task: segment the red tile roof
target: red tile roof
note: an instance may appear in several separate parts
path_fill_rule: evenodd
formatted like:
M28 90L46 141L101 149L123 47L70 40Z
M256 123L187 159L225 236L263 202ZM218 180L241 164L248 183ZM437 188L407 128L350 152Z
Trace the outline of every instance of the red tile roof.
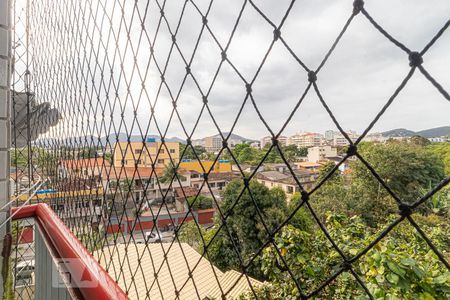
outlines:
M164 168L156 168L154 169L150 167L112 167L110 168L106 168L102 173L102 177L112 179L118 180L131 179L131 178L138 179L147 179L149 178L163 175L164 171Z

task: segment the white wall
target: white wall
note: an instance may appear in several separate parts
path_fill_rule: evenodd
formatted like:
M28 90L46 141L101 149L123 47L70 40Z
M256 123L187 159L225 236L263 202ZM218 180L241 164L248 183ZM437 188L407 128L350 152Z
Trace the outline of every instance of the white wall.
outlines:
M10 143L10 125L9 106L10 92L9 88L10 84L10 59L11 55L10 38L11 34L10 27L10 5L9 0L0 0L0 208L9 201L9 151L8 151ZM3 239L7 229L3 226L0 230L0 249L3 249ZM0 212L0 225L8 217L8 208ZM0 272L0 298L3 294L3 279ZM3 262L0 256L0 267Z

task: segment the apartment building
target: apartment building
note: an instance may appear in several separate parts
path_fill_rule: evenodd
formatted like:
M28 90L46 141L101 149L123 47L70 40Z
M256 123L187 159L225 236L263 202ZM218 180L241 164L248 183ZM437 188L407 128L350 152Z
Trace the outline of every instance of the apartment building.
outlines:
M151 167L153 162L155 164L154 168L159 168L164 167L169 164L171 160L176 162L179 161L179 142L167 142L163 143L154 141L149 139L147 142L117 142L115 145L113 155L113 163L114 167L135 167L133 166L142 167Z
M326 141L333 141L334 137L336 133L335 131L331 130L326 130L324 136Z
M270 136L265 136L267 137L263 137L260 141L260 148L262 149L267 145L271 145L272 143L272 137ZM285 136L279 136L278 139L278 143L283 146L286 146L288 141L288 138Z
M288 199L292 199L291 198L295 192L300 192L300 188L297 183L297 182L290 173L284 173L277 171L265 171L256 173L256 180L270 189L277 187L282 189L285 192ZM313 188L318 176L318 172L309 170L295 170L294 173L296 177L304 189L309 190Z
M317 133L297 133L289 138L287 144L290 145L295 145L300 148L301 147L308 147L321 146L323 142L323 137L321 134Z
M333 140L333 146L344 146L349 145L349 143L347 139L340 133L335 133ZM359 135L356 132L352 131L348 131L347 134L351 141L354 142L358 139Z
M222 147L223 145L222 138L218 135L214 136L212 136L204 138L204 146L207 152L215 152L219 151Z
M318 146L314 147L308 148L308 153L307 157L309 162L317 162L323 160L324 160L328 157L336 157L337 155L337 149L333 147L329 146Z

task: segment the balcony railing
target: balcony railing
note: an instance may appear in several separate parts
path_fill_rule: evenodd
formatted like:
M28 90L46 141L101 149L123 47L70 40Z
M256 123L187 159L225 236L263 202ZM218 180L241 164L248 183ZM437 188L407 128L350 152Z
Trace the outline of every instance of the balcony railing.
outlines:
M14 284L16 291L20 298L51 299L129 299L117 284L92 256L68 228L59 218L54 211L45 204L35 204L12 209L11 213L13 221L19 221L30 218L34 220L34 256L31 260L21 260L28 263L23 266L16 264L14 275ZM27 293L20 291L22 286L28 289ZM23 241L31 244L33 241Z

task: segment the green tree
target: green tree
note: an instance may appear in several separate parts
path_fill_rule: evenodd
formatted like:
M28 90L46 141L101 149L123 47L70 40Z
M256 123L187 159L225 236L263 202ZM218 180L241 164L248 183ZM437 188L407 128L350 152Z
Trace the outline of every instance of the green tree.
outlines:
M271 190L256 181L251 181L249 187L251 195L246 188L241 197L233 209L231 214L226 223L227 228L222 228L221 233L213 242L216 245L208 252L210 259L219 266L227 268L239 268L239 261L237 256L233 251L233 241L239 250L239 253L243 259L249 259L262 245L268 239L268 235L264 227L263 222L259 216L253 201L254 200L258 206L263 218L265 224L271 232L285 219L287 208L286 196L282 190L277 188ZM220 207L224 213L228 212L234 204L244 187L242 180L234 180L228 184L223 193L223 198ZM251 271L256 276L260 276L259 268L255 265ZM230 239L227 229L234 240Z
M182 159L197 159L196 154L195 156L196 153L199 158L205 153L206 153L206 149L203 147L198 145L194 146L189 146L185 144L181 143L180 144L180 155L184 152ZM194 153L195 150L195 154Z
M275 146L269 153L265 161L265 162L270 163L279 163L283 162L283 161L277 148ZM259 153L258 161L262 160L262 159L271 147L270 145L266 145Z
M320 181L329 174L334 167L335 167L335 163L330 161L327 161L321 168L320 166L319 172L318 181ZM335 181L333 182L339 181L339 183L342 179L342 177L340 173L340 170L336 170L333 174L328 180L329 181Z
M295 214L291 219L289 223L291 225L298 229L308 232L312 231L314 225L314 221L312 217L308 211L306 207L306 205L303 205ZM301 198L301 194L299 193L294 193L294 194L289 202L288 207L288 211L291 212L297 207L302 200Z
M162 176L159 177L159 181L166 184L172 182L177 183L179 178L180 181L185 180L185 176L178 174L178 171L174 163L172 162L166 165Z
M386 183L403 201L412 202L421 196L420 189L435 185L445 177L444 170L444 165L437 155L433 155L423 147L407 143L389 144L379 144L365 143L360 145L359 152L373 167L379 175ZM352 183L358 184L372 196L385 196L387 192L379 186L378 182L364 164L358 160L351 164L352 176Z
M130 192L134 190L135 186L135 181L131 179L126 179L122 181L120 181L120 187L122 192Z
M248 144L243 144L237 144L233 150L233 153L239 163L244 163L255 164L256 162L257 154L258 150L254 148L253 148Z
M298 156L299 150L296 145L290 145L282 147L282 150L287 161L289 162L293 162L295 161L297 156Z
M28 152L28 148L20 148L16 149L12 149L10 152L11 160L11 165L20 169L28 166L29 157Z
M353 269L361 278L376 299L448 299L450 295L450 273L440 262L436 255L432 252L427 244L409 224L401 223L393 231L353 264ZM306 293L311 292L333 274L335 270L342 262L340 255L336 252L321 232L317 231L313 234L298 229L288 225L280 233L275 236L275 242L288 266ZM367 228L362 220L357 217L349 218L337 215L328 215L325 224L331 237L348 257L354 256L372 240L372 235L383 228L385 224L376 229ZM263 299L294 299L299 297L299 292L285 268L273 247L267 247L264 251L261 259L263 272L269 279L271 284ZM350 274L346 272L336 278L320 295L320 299L366 299L365 293ZM450 239L445 233L450 229L447 223L439 226L431 226L421 225L436 245L446 248ZM388 217L387 222L394 218Z
M202 239L203 236L205 236L206 232L204 228L200 225L199 224L198 228L194 221L188 221L183 224L180 231L178 233L178 238L180 242L183 242L188 244L199 252L201 252L202 251L201 246L203 246Z
M41 148L38 148L34 150L35 154L33 155L37 157L36 161L38 167L44 176L49 177L54 177L57 175L58 163L58 157L54 154L52 153L47 150Z
M87 147L80 149L78 154L78 158L83 159L92 158L96 158L97 156L97 149L93 147Z
M428 139L418 135L415 135L410 138L410 143L411 143L415 145L422 146L426 146L432 143L428 140Z
M362 143L359 148L359 152L373 167L390 188L405 202L411 202L417 199L433 186L444 178L444 165L437 155L433 155L424 147L408 143L392 143L382 144ZM350 163L350 179L346 181L338 171L317 190L311 197L311 205L323 221L326 212L332 208L335 213L344 214L348 216L359 215L372 227L383 222L388 215L398 211L396 202L361 161L357 160ZM319 180L329 172L334 165L330 163L323 166L320 171ZM426 210L426 206L421 206L422 210Z
M213 207L213 199L210 197L209 197L202 195L198 195L197 200L195 196L189 197L188 196L187 201L192 208L194 210L209 209Z
M427 150L434 155L436 155L440 158L444 165L445 171L446 176L450 176L450 142L444 142L440 143L434 143L427 146Z

